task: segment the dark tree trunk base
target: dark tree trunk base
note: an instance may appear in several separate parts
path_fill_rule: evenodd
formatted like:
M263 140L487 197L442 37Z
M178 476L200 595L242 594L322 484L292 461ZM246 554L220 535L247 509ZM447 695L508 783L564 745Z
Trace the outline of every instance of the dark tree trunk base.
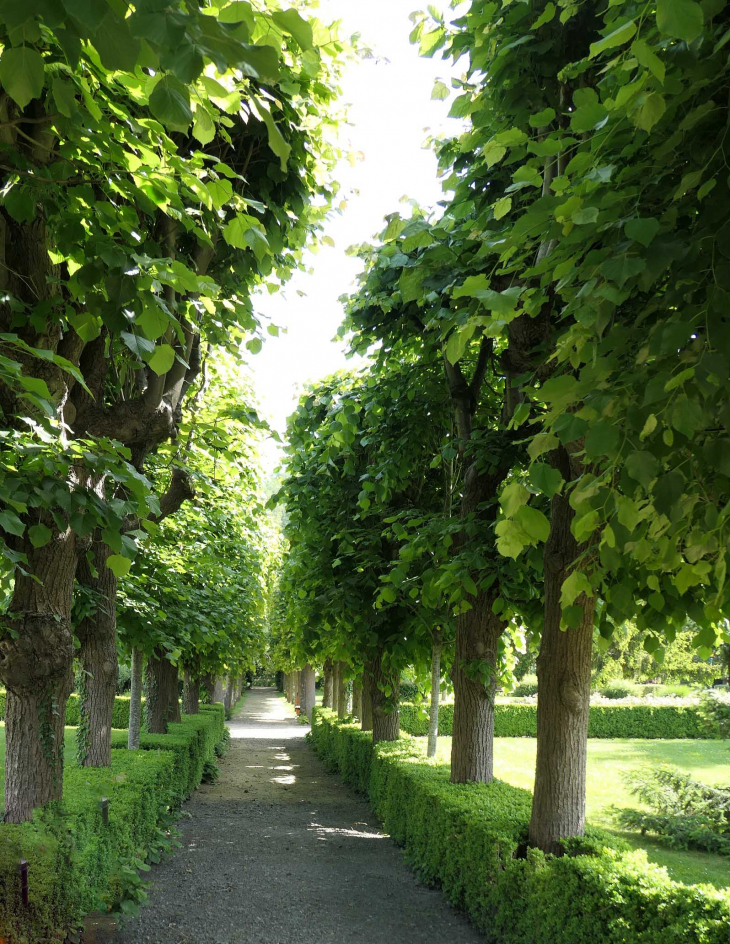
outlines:
M382 652L379 652L368 664L372 710L373 746L381 741L395 741L400 737L399 714L398 708L400 684L400 674L383 666ZM383 691L387 684L391 689L391 696L387 697Z
M181 721L180 707L178 697L178 670L165 656L161 650L156 650L153 656L149 658L147 665L147 729L149 733L160 734L167 733L169 723Z

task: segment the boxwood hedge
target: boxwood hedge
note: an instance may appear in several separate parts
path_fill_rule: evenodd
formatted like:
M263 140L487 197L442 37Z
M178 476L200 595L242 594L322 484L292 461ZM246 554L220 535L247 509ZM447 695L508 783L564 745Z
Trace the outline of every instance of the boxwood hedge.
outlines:
M129 706L130 700L128 696L115 696L112 720L112 727L116 729L126 729L129 725ZM79 698L77 694L72 694L67 703L66 724L70 726L77 726L80 716ZM0 690L0 720L4 720L6 695L5 690Z
M556 858L525 847L532 800L529 792L498 781L491 784L450 784L448 768L428 761L410 737L372 749L371 738L354 724L340 723L332 711L317 709L311 733L316 750L330 768L339 771L349 783L368 794L375 811L394 840L405 847L407 860L425 882L440 885L452 904L466 911L491 944L656 944L727 944L730 924L730 894L705 885L687 886L671 881L664 870L649 863L644 852L612 848L613 837L593 829L585 839L568 844L570 854Z
M706 737L707 733L695 706L619 705L595 705L590 708L588 737L595 738L693 739ZM537 725L536 704L496 704L495 709L495 737L536 737ZM428 730L428 717L424 709L412 704L400 704L400 722L402 730L412 735L426 735ZM453 704L444 704L439 709L439 733L448 737L452 734L453 720Z
M64 940L68 929L78 924L88 912L113 905L122 895L122 868L146 857L146 852L155 845L167 816L199 784L204 763L214 757L214 745L221 739L224 729L224 708L219 704L202 707L200 714L187 716L166 735L142 735L140 750L126 750L126 732L113 732L112 767L101 769L69 767L64 771L64 801L60 805L37 812L33 822L20 825L0 824L0 937L18 944L48 944ZM18 866L21 858L29 862L29 905L22 905ZM101 796L109 798L108 826L103 825L100 804Z

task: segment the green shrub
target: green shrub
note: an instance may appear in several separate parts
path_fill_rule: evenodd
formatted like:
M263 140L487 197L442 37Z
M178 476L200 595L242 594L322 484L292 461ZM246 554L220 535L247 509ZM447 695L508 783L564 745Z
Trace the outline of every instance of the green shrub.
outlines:
M129 725L129 710L130 700L128 696L120 696L115 696L112 720L112 727L116 729L126 729ZM73 693L67 702L66 717L66 725L75 726L79 723L80 713L79 696ZM5 690L0 690L0 720L4 720L6 695Z
M715 690L704 693L700 698L699 715L701 727L706 737L717 738L730 738L730 693Z
M355 768L386 831L405 848L407 860L425 882L440 885L452 904L466 911L490 944L651 944L727 944L727 928L730 921L730 895L704 886L685 886L670 880L665 871L649 863L643 851L628 852L610 847L614 837L595 829L579 842L566 843L570 853L558 859L533 850L524 852L531 807L530 793L503 783L452 785L447 767L427 761L408 738L367 750L370 737L353 725L339 724L333 711L317 708L312 727L313 744L329 766L352 772Z
M511 693L515 696L520 697L524 697L536 695L538 691L538 683L537 676L533 674L526 674Z
M609 699L619 699L631 696L639 696L641 692L640 687L634 682L623 680L614 680L609 683L600 689L600 694Z
M421 695L418 685L414 682L409 680L401 680L400 687L400 698L405 701L413 701Z
M711 726L704 728L697 707L689 705L640 705L595 705L591 707L589 717L589 738L602 738L694 739L713 736ZM495 704L495 737L536 737L537 727L537 706L532 704ZM426 709L414 705L400 704L400 724L403 731L409 734L419 736L426 735L428 730L428 718ZM439 733L444 736L451 736L453 728L453 704L444 704L439 711Z
M63 805L38 811L33 822L20 825L0 824L0 938L6 938L14 944L48 944L65 939L66 931L78 923L90 911L112 907L124 893L123 871L161 843L161 828L172 810L199 784L205 764L214 758L214 748L224 731L223 705L202 707L200 714L185 717L169 735L143 735L141 750L127 751L125 731L113 731L112 768L67 768L64 773L64 798ZM22 907L17 863L24 857L29 863L29 908ZM103 826L99 801L102 796L109 798L109 826Z
M626 777L632 793L649 809L620 809L615 812L620 825L627 828L655 834L670 847L684 849L698 849L730 857L730 789L707 786L674 767L662 766L629 772Z

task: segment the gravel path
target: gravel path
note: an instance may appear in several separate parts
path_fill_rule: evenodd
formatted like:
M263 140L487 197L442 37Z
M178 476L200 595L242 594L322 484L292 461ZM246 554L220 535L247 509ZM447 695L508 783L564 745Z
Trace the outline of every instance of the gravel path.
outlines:
M432 940L461 944L483 940L471 926L450 908L439 892L420 885L402 860L402 853L377 827L369 805L328 773L304 739L309 728L296 722L291 708L269 688L249 691L242 712L231 721L232 744L218 783L202 787L186 806L181 825L183 847L153 870L149 903L113 937L114 944L342 944L359 941L369 944L414 944Z

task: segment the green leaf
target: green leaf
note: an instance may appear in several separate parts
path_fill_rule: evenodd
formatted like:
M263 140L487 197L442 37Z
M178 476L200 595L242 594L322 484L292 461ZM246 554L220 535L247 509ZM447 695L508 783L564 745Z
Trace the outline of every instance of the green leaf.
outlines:
M659 469L659 461L653 454L645 450L637 451L630 452L626 460L626 466L628 474L647 489L657 474Z
M147 362L150 368L159 376L166 374L169 370L174 362L175 358L175 352L172 346L168 344L163 344L155 347L154 352Z
M622 45L635 35L637 28L634 22L631 20L622 24L614 29L600 40L590 45L589 58L593 58L606 50Z
M52 536L52 531L46 526L41 523L29 527L28 532L28 536L32 544L35 548L39 548L48 544Z
M469 323L452 332L447 342L445 351L448 361L452 364L454 364L463 357L468 343L474 333L476 326L474 323Z
M214 121L206 109L200 105L196 108L193 129L193 135L204 146L210 143L215 137L216 131Z
M620 440L620 431L616 426L605 420L601 420L590 426L585 438L585 447L586 455L590 458L598 458L604 456L612 456L617 452Z
M53 78L52 85L53 98L57 109L61 114L67 117L71 117L76 110L77 106L75 94L76 94L76 87L71 82L57 76Z
M417 266L404 268L398 281L403 303L420 300L422 296L422 283L426 274L422 268Z
M267 106L260 100L252 95L250 102L254 110L267 127L269 145L274 154L279 157L282 171L286 170L287 161L291 152L291 147L285 140L281 132L275 122Z
M42 56L33 48L24 45L13 48L5 48L0 59L0 81L5 91L16 103L21 109L26 107L30 101L40 96L44 85L44 62Z
M21 536L25 530L25 526L19 517L13 511L8 510L4 511L0 511L0 527L7 532L17 536Z
M657 26L662 33L673 38L691 42L701 34L704 24L704 18L701 5L693 0L657 0Z
M641 65L649 69L656 78L663 84L665 77L665 66L653 50L648 46L644 40L639 39L632 42L631 51Z
M106 563L107 567L114 573L117 578L121 578L125 576L129 573L132 561L128 558L117 554L109 556Z
M652 241L660 229L660 224L658 220L654 218L637 219L628 220L625 224L625 230L627 237L636 241L647 247Z
M566 579L563 583L561 590L561 606L566 607L572 605L582 592L591 597L593 591L592 586L586 575L581 571L575 569Z
M553 108L548 107L537 113L530 116L529 121L530 126L536 128L543 128L550 124L555 119L556 113Z
M173 131L186 132L193 120L193 116L190 106L190 99L187 87L172 75L165 75L156 85L149 99L149 106L152 113L163 125Z
M432 90L431 97L432 100L443 100L449 97L450 91L449 87L444 82L439 79L436 79Z
M138 358L142 359L155 351L155 346L154 342L130 332L121 332L121 337L125 344Z
M529 29L534 30L550 22L551 22L555 15L556 11L556 5L550 0L546 3L545 7L537 20L536 19Z
M605 106L597 102L592 102L578 107L571 115L570 126L572 131L576 133L586 133L601 127L608 120L608 112Z
M610 280L616 282L621 288L631 278L640 273L646 268L646 260L636 256L630 256L626 254L621 254L603 262L600 268L601 272Z
M643 96L639 99L639 106L631 114L631 120L640 129L649 132L661 118L666 110L666 103L664 98L659 92L652 92L647 95Z
M551 498L560 491L563 484L563 479L559 471L546 463L537 462L531 465L528 473L531 484L538 490L549 498Z
M512 204L512 197L504 196L493 205L493 211L495 220L499 220L505 216L511 210Z
M88 310L83 310L77 314L69 317L69 322L79 336L84 342L88 342L98 337L101 331L101 325L99 319Z
M529 501L530 493L520 482L512 482L503 489L499 499L501 505L506 516L510 518L516 514L520 507L524 506Z
M519 508L515 517L518 522L533 541L535 543L546 541L550 533L550 523L548 519L540 510L529 505L524 505Z
M468 277L463 284L453 291L453 298L466 297L473 297L478 299L487 309L501 315L511 314L516 309L519 297L523 289L517 286L508 289L502 292L497 292L489 288L489 278L484 275Z
M31 187L20 184L15 184L7 193L4 199L4 205L10 215L16 222L21 223L32 220L35 215L38 195L36 191Z
M311 49L313 45L313 33L311 24L302 17L297 10L292 8L287 10L272 12L272 20L285 32L294 37L301 48L305 51Z

